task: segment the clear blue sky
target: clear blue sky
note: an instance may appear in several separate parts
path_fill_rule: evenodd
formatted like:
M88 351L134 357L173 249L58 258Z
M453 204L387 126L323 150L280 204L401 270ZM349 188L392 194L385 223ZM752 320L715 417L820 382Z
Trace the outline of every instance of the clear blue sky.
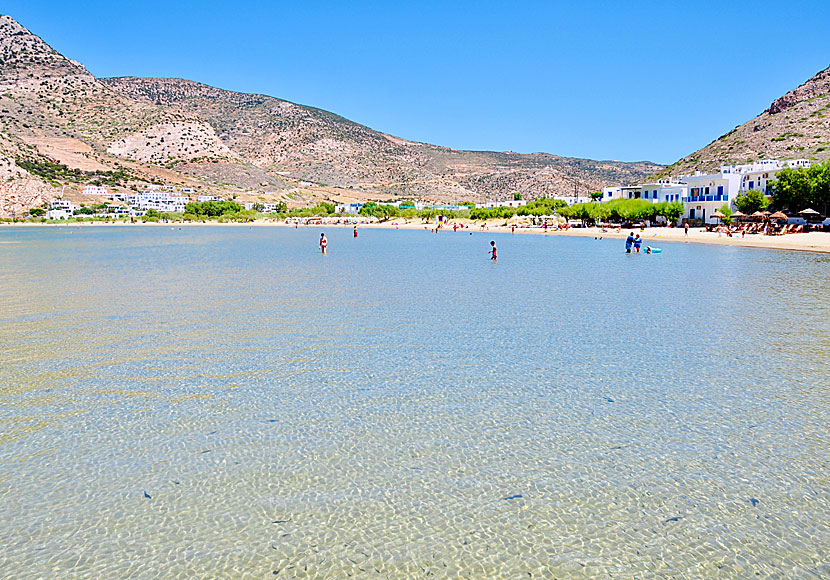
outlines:
M329 110L383 132L410 139L464 149L554 153L565 156L671 163L764 111L770 102L830 65L830 1L583 2L417 2L209 1L105 1L1 0L0 13L8 13L63 54L81 62L96 76L182 77L237 91L262 93Z

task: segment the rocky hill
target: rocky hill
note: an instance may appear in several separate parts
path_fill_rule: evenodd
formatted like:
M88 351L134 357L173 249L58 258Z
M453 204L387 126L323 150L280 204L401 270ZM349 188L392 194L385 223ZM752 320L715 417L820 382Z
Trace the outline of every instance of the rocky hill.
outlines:
M761 159L786 159L805 158L817 161L830 160L830 67L814 76L802 85L776 100L763 112L752 120L737 127L700 150L682 159L658 173L659 177L692 173L696 170L707 171L717 170L720 165L747 163Z
M659 165L567 158L554 155L459 151L388 136L329 112L262 95L236 93L181 79L95 78L81 64L65 58L10 17L0 15L0 215L18 214L64 191L68 198L77 197L85 183L105 183L116 189L140 189L150 182L187 185L201 192L255 199L284 200L295 206L323 199L338 200L386 199L401 197L446 201L504 199L519 190L526 198L594 191L607 184L636 181L660 169Z

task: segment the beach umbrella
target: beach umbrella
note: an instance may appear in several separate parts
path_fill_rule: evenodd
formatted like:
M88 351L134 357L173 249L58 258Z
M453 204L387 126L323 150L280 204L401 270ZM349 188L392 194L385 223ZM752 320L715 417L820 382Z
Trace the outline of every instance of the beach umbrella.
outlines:
M817 211L810 208L805 209L799 212L798 213L802 215L821 215Z
M787 215L780 211L774 213L769 216L771 220L772 219L779 220L788 219Z
M746 214L743 213L738 210L734 211L731 216L734 219L739 219L747 217Z
M716 211L710 214L710 217L718 218L719 221L726 217L723 213L718 210L716 210Z
M757 211L750 215L752 216L749 217L756 218L764 218L765 216L765 214L764 213L760 211Z

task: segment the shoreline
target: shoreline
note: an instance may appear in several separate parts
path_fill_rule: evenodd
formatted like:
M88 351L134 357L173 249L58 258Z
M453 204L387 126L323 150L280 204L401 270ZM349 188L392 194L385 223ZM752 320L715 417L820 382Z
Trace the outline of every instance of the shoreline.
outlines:
M661 242L706 244L710 245L824 253L830 253L830 232L816 232L789 234L781 236L772 236L760 234L751 234L743 238L739 236L729 237L724 234L720 236L715 232L708 232L701 228L690 229L687 237L682 228L658 228L611 230L604 231L599 227L573 228L563 231L544 230L536 227L528 228L516 227L515 235L529 235L610 238L624 240L632 230L643 238L643 252L646 246L658 247ZM256 220L248 223L190 222L171 222L167 223L151 222L99 222L35 223L1 223L0 230L5 226L16 227L96 227L108 226L123 227L127 226L184 227L220 226L227 227L283 227L294 228L294 224L287 224L281 221ZM432 227L417 220L358 224L358 229L398 229L432 231ZM489 225L483 230L481 224L467 220L456 220L466 225L462 232L511 234L510 225ZM300 225L304 229L315 227L332 228L353 228L354 224L324 224ZM451 227L443 227L441 233L454 233Z

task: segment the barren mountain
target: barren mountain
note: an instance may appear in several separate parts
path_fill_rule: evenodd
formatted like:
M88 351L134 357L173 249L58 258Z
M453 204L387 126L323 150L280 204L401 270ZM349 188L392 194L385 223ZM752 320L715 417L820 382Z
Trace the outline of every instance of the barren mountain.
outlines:
M236 93L181 79L95 78L79 64L64 57L7 15L0 20L0 215L17 214L62 192L75 199L85 183L105 183L116 189L140 189L150 183L184 184L203 192L251 198L284 199L294 204L326 199L386 199L398 196L444 201L503 199L518 190L527 198L594 191L607 184L637 180L661 168L655 164L565 158L553 155L459 151L388 136L329 112L262 95Z
M574 189L583 194L600 188L603 184L634 179L654 170L655 164L607 162L559 157L552 155L460 151L406 140L383 134L329 112L262 95L236 93L181 79L128 78L100 79L104 84L123 96L148 105L154 105L203 120L211 125L230 149L263 170L315 183L362 190L384 196L397 195L430 197L443 200L502 198L518 190L529 197L572 193ZM184 165L180 170L191 171L195 169Z
M658 176L689 174L697 170L706 171L717 170L720 165L747 163L761 159L786 159L805 158L817 161L830 160L830 67L814 76L802 85L776 100L763 112L752 120L737 127L710 144L659 172Z

